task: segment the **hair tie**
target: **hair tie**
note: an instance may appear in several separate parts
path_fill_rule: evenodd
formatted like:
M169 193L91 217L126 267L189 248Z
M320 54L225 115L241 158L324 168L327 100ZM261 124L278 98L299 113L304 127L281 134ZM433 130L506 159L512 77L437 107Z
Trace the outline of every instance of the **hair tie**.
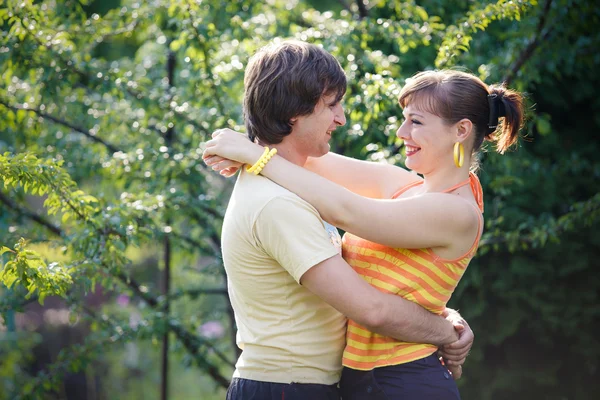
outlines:
M505 107L502 101L502 98L497 95L496 93L492 93L487 95L490 110L490 114L489 118L488 127L490 129L495 129L498 125L500 117L505 117L506 113Z

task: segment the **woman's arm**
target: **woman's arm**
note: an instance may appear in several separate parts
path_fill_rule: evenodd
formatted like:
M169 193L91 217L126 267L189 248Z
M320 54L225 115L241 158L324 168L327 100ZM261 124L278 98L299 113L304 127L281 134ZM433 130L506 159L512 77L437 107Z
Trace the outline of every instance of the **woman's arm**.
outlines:
M418 175L400 167L385 163L359 160L330 152L330 153L318 158L309 157L304 167L309 170L352 191L360 195L372 198L389 198L401 187L413 182L421 179Z
M414 248L433 247L446 247L452 244L456 237L473 234L478 225L478 217L469 203L457 196L441 193L433 193L409 199L388 200L367 198L356 194L320 176L290 162L279 156L274 156L262 171L263 175L295 193L313 205L325 220L342 229L368 240L392 247ZM262 147L252 143L237 134L222 134L207 142L204 158L209 159L212 154L250 164L254 163L263 153Z
M344 230L373 242L396 248L431 248L448 247L455 243L457 238L475 234L474 230L478 225L477 217L471 205L460 197L442 193L425 194L416 198L389 200L367 198L356 194L330 181L293 164L280 157L276 157L266 165L262 172L265 176L295 193L313 205L319 212L323 219Z
M303 167L360 195L372 198L389 198L400 188L421 179L418 175L400 167L391 164L359 160L331 152L321 157L310 157ZM239 162L227 163L232 165L228 170L221 169L221 174L227 177L234 175L239 166ZM227 131L227 134L238 134L245 138L241 133L227 129L216 131L221 132ZM225 161L223 158L215 159L215 163ZM240 145L242 149L249 143L245 143Z

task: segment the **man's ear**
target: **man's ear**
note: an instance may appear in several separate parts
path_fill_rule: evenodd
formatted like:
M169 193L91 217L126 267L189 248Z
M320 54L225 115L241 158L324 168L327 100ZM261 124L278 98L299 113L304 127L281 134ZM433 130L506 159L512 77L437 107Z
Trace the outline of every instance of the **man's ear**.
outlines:
M294 125L297 120L297 117L294 117L290 119L290 125Z

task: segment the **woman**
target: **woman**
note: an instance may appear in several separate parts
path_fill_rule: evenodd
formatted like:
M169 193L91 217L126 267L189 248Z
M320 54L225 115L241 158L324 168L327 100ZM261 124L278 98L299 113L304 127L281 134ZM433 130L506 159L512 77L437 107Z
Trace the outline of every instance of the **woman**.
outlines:
M219 132L207 144L204 156L207 164L227 175L233 174L238 162L252 164L254 169L308 201L319 211L324 220L348 232L343 239L344 257L362 277L380 290L400 295L438 314L442 312L476 250L483 227L483 197L479 179L469 170L484 140L495 141L501 154L516 142L523 118L522 96L501 86L488 86L475 76L462 71L423 71L413 77L401 91L399 101L405 120L396 135L404 141L407 168L423 176L419 176L401 168L351 159L330 153L323 157L309 160L304 169L276 156L232 131ZM344 399L362 399L377 393L383 398L422 399L460 399L454 380L439 362L433 345L402 342L370 332L353 321L349 321L346 347L343 358L344 369L340 386Z

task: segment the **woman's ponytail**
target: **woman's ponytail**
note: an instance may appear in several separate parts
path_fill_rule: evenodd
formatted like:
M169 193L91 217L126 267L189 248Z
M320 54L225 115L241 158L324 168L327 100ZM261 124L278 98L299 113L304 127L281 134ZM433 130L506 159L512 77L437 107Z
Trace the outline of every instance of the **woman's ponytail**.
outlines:
M524 117L523 104L523 99L522 95L501 85L489 85L489 91L488 100L490 108L490 118L487 128L489 132L485 137L486 140L496 142L497 151L502 154L511 146L517 142L518 138L518 133L522 126Z

